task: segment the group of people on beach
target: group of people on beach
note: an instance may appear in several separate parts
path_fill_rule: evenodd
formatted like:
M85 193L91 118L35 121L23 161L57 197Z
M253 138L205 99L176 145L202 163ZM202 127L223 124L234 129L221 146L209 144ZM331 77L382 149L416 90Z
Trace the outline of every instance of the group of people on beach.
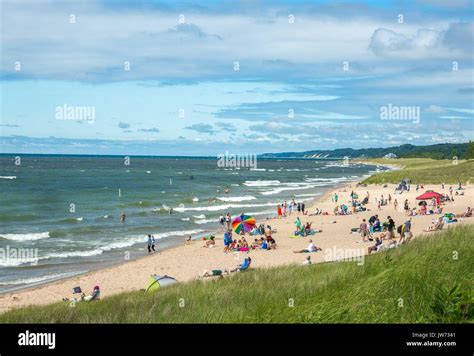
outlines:
M307 213L305 210L305 203L303 202L297 202L293 199L288 203L285 199L285 201L277 205L277 217L280 218L292 215L293 212L300 214L306 215Z
M382 224L377 214L370 217L368 222L363 218L358 230L362 238L362 242L369 242L374 241L375 232L380 234L375 237L375 245L368 248L368 253L379 251L382 247L384 239L388 241L388 248L393 247L399 244L409 241L412 237L411 229L412 219L408 218L405 222L397 227L395 222L389 215ZM396 241L396 231L400 236L398 243Z
M148 254L155 253L156 251L155 249L156 241L154 236L150 234L148 234L147 239L147 246Z

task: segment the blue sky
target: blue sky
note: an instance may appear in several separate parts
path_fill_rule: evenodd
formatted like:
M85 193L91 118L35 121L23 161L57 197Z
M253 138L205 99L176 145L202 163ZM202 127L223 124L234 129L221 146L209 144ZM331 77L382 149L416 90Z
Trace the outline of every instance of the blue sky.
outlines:
M332 2L328 1L97 1L2 0L1 4L0 123L0 151L20 153L137 154L172 155L215 155L227 151L235 153L257 153L352 147L383 147L408 143L425 145L446 142L465 142L474 138L474 27L473 0L351 1ZM419 107L421 120L380 120L380 108L389 105ZM95 120L57 120L57 107L94 107Z

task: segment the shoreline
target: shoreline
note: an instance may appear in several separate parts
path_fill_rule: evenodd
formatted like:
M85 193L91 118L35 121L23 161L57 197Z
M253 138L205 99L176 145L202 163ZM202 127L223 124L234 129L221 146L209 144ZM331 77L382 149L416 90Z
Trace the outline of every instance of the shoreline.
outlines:
M270 224L279 231L273 235L279 247L275 250L267 251L258 250L249 252L255 268L278 266L303 262L305 255L292 253L296 249L302 249L307 246L309 238L314 239L315 243L324 249L338 248L366 250L369 244L360 243L360 236L351 234L350 229L359 225L362 218L368 218L370 214L379 213L382 220L389 214L400 223L404 216L390 206L383 207L383 211L377 213L372 197L390 193L402 203L402 199L411 198L419 193L412 191L396 197L393 193L394 184L389 184L385 187L371 184L366 187L355 187L363 177L329 187L320 195L314 197L306 210L313 213L316 206L329 214L312 216L294 213L284 218L264 218L257 220L257 224L261 223ZM234 267L246 257L246 253L238 252L226 254L222 252L222 229L208 229L207 233L216 231L216 246L212 248L202 248L203 241L197 238L187 245L184 241L151 255L145 255L132 260L124 261L109 267L89 271L83 274L47 282L0 294L0 313L16 308L29 305L46 304L61 301L62 297L69 297L72 287L79 286L87 293L96 283L101 286L103 298L123 292L144 289L151 274L169 275L181 282L194 281L203 270ZM369 191L371 198L367 205L370 211L349 215L339 216L332 213L335 203L331 202L332 195L337 192L340 197L338 204L346 203L351 190L355 191L361 196ZM462 213L474 198L474 185L466 186L465 195L457 197L454 203L446 203L447 212ZM294 231L293 221L298 215L303 222L311 221L314 229L323 231L310 237L288 238ZM415 238L437 215L415 217L414 232ZM323 258L322 253L311 254L314 263L329 262ZM424 190L433 189L440 191L439 185L427 185ZM249 242L258 235L247 238Z
M74 273L73 275L49 279L44 281L35 282L25 286L14 287L0 292L0 300L3 296L26 291L30 291L53 284L79 277L87 277L96 272L101 271L106 271L117 267L123 265L151 257L152 255L144 254L144 255L128 260L118 261L112 262L108 261L109 265L107 266L99 266L83 272ZM323 188L323 192L317 192L314 196L309 198L311 205L307 208L312 208L317 202L319 200L325 199L331 192L344 186L350 183L352 184L357 180L354 180ZM207 229L203 229L204 231L197 234L192 239L193 242L201 242L203 237L211 235L215 236L217 240L222 240L222 237L217 236L223 234L222 229L217 226ZM167 251L186 246L186 242L185 241L181 241L157 251L156 253ZM274 219L276 216L276 212L274 213L261 215L262 217L260 221L268 221ZM146 244L145 237L142 245ZM187 237L183 235L182 238L183 240ZM159 242L156 246L160 246ZM0 309L0 313L2 313L1 308ZM364 176L359 179L363 179Z

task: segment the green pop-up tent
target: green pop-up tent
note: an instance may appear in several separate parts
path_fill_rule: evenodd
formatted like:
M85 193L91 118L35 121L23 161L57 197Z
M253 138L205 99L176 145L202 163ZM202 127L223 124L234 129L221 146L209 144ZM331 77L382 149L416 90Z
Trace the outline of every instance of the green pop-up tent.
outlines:
M154 275L150 277L149 282L147 288L145 292L148 292L155 291L161 288L172 284L177 283L177 280L172 277L168 276L164 276Z

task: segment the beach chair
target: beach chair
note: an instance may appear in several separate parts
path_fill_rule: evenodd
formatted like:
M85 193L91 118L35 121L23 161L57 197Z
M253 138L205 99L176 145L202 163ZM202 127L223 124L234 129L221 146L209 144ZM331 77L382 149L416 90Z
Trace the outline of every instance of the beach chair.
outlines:
M240 265L239 269L241 272L246 270L250 267L250 263L248 258L245 258L243 263Z

